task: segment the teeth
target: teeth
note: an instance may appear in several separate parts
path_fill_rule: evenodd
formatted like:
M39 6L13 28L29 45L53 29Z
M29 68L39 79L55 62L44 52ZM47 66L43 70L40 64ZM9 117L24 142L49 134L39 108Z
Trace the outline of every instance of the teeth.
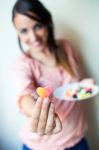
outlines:
M35 46L39 46L40 44L40 42L35 42L34 44Z

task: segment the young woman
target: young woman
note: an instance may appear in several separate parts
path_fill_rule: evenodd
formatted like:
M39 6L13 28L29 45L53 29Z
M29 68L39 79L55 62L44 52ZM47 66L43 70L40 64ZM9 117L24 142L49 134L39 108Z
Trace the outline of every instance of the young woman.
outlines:
M16 82L17 87L19 91L18 100L19 107L21 112L27 116L27 121L22 130L21 135L23 143L23 150L68 150L88 150L88 146L85 137L85 132L87 127L84 118L82 107L80 103L73 102L67 101L62 101L54 97L50 98L44 98L42 101L42 98L37 96L36 89L38 86L44 87L50 85L54 89L67 83L79 81L83 79L82 71L79 65L79 59L76 52L68 42L64 40L59 40L55 39L54 35L54 31L52 17L48 10L46 9L40 1L36 0L18 0L15 4L13 8L12 15L12 19L17 32L19 44L22 53L13 66ZM28 50L24 50L21 43L25 43L28 47ZM91 82L91 80L88 81Z

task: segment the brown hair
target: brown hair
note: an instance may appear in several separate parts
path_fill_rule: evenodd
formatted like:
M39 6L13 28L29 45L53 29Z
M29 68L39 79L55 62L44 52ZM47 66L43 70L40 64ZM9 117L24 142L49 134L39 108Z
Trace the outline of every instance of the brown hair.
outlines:
M62 41L61 39L59 46L58 44L58 47L56 51L54 51L54 53L56 57L57 62L58 64L63 66L67 71L68 73L69 71L70 75L74 76L75 74L70 62L68 54L68 49L69 51L68 46L67 47L63 45L66 44L66 41ZM68 42L67 41L67 46L68 44L70 46Z
M54 37L54 27L52 17L50 13L45 7L39 0L17 0L15 4L12 11L12 20L14 23L14 19L17 13L19 13L25 15L30 18L34 20L38 20L37 21L42 23L43 25L47 26L49 38L48 36L48 45L50 49L51 53L53 53L56 57L57 62L58 64L63 66L71 75L75 75L74 74L73 70L69 62L68 57L63 47L56 43L56 41ZM21 50L24 54L26 54L23 49L21 43L20 38L18 38L18 42ZM33 16L32 17L32 13L34 14L38 17ZM32 12L30 13L28 12Z

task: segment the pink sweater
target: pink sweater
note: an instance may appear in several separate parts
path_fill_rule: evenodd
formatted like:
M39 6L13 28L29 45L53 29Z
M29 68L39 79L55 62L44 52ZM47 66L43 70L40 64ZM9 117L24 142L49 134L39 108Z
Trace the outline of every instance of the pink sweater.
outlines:
M84 137L86 128L86 123L84 119L82 107L80 103L80 102L61 101L61 100L54 98L54 102L56 110L62 122L62 130L61 132L57 134L40 136L36 133L31 132L29 124L30 124L32 118L28 118L26 123L23 126L21 130L21 135L23 143L27 145L30 148L34 150L63 150L66 148L72 147L73 146L77 143ZM77 81L81 75L80 69L78 65L78 58L76 54L65 42L64 47L66 51L68 50L67 54L70 62L77 75L77 78L72 78L66 70L61 66L58 68L54 68L47 67L42 64L36 60L28 57L23 54L17 59L13 66L13 70L15 77L15 79L19 94L18 95L18 102L20 110L22 111L20 105L21 97L24 95L28 95L35 96L35 90L38 86L42 86L51 85L54 89L64 84L71 82Z

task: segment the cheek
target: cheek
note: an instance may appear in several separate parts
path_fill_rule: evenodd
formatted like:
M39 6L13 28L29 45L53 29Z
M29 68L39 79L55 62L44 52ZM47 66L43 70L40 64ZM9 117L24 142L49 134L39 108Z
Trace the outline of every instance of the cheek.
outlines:
M48 33L49 32L45 31L44 36L44 40L47 41L48 39Z
M48 37L48 31L46 30L44 30L37 35L45 42L47 41Z
M20 40L24 43L27 44L29 44L29 38L26 36L19 35Z
M46 45L48 41L48 32L45 32L43 36L43 41Z

